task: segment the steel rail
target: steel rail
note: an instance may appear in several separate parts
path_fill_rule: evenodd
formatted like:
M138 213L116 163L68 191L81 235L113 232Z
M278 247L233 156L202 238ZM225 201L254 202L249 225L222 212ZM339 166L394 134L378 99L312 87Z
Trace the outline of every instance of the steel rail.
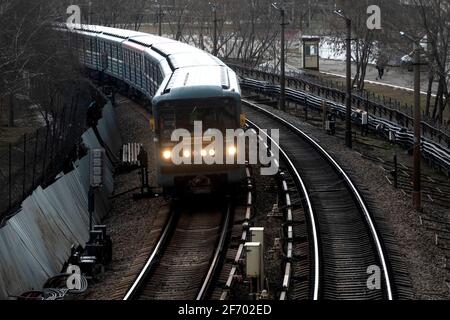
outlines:
M131 300L139 289L152 267L155 263L157 258L160 254L165 243L167 242L169 233L173 229L175 217L176 213L175 213L172 208L172 212L165 226L164 230L151 254L143 268L131 287L130 288L123 299L124 300Z
M247 118L247 123L252 127L258 130L259 132L264 134L281 153L295 177L300 187L301 188L307 204L308 213L312 230L311 231L313 238L314 264L313 289L313 293L312 297L314 301L319 299L320 279L320 255L318 239L318 235L316 219L312 206L309 194L305 184L302 178L297 169L290 158L277 142L273 140L270 136L259 128L255 123L248 119Z
M387 265L387 261L382 244L373 220L363 199L356 187L350 178L336 161L315 141L305 133L291 123L269 111L249 101L243 99L242 102L246 105L261 112L282 123L307 141L327 159L341 175L357 200L360 207L363 213L370 230L376 246L378 256L382 265L388 300L393 300L392 286Z
M204 300L206 298L208 290L210 287L213 278L219 265L220 258L225 248L226 239L228 228L230 223L231 215L231 203L229 203L228 206L223 227L219 241L213 258L210 267L201 287L197 296L196 301Z

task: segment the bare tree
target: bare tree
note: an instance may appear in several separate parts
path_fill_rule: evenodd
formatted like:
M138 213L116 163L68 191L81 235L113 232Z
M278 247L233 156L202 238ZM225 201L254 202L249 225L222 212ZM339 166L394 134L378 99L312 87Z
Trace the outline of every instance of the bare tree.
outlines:
M433 121L442 123L444 119L444 112L449 104L449 94L450 50L449 46L450 36L449 27L450 23L450 0L414 0L408 3L397 3L396 9L391 11L393 13L389 21L389 26L397 36L399 31L405 31L415 38L417 44L422 40L422 45L425 49L422 56L428 67L428 84L425 111L426 118ZM431 97L433 90L433 85L436 80L438 84L437 96L434 102L433 110L431 107ZM409 40L409 53L413 50L413 45ZM408 40L402 39L403 43Z
M361 91L364 90L367 68L369 63L377 59L381 59L388 60L388 58L380 56L381 53L379 49L383 44L381 40L384 36L381 31L375 30L370 30L367 26L367 9L370 4L380 4L381 1L351 1L344 1L337 9L343 10L344 15L352 21L352 59L356 66L356 73L353 79L352 85ZM333 12L329 12L330 23L335 31L330 40L333 50L338 53L343 53L345 50L345 42L346 38L344 26L345 22L339 17L333 14Z
M427 51L430 64L433 71L432 77L436 76L438 80L438 85L437 96L431 117L436 121L443 122L443 113L449 103L449 92L448 87L449 83L450 63L449 58L450 53L449 49L450 34L449 30L450 20L450 0L415 0L415 3L418 7L422 24L427 38ZM429 107L427 107L427 115L430 116L429 111Z
M24 0L0 1L0 98L9 105L8 126L15 126L16 104L16 96L20 94L28 98L29 102L34 104L41 108L44 120L48 123L49 119L48 110L54 110L56 96L61 93L68 81L75 81L79 76L77 60L71 54L61 37L53 28L52 23L61 19L61 15L50 2L43 0L37 0L32 2ZM42 89L39 95L32 96L31 86L38 83ZM42 99L42 92L48 92L50 99Z

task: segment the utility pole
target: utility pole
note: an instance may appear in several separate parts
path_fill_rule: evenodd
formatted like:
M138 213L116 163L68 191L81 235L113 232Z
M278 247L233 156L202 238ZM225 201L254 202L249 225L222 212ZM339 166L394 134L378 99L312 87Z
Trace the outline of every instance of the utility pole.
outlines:
M88 18L88 24L91 25L92 8L92 3L93 2L89 1L89 5Z
M413 158L413 172L412 183L413 181L412 199L414 208L419 211L422 209L421 196L421 97L420 74L421 60L420 56L421 52L421 44L412 37L404 32L400 32L400 35L409 39L414 45L414 135Z
M271 5L276 9L279 10L281 17L281 57L280 61L281 67L280 65L281 70L280 81L280 92L279 109L283 111L286 111L285 102L285 94L286 88L285 84L286 80L285 73L285 27L287 24L285 21L285 10L283 7L279 7L276 2Z
M346 21L346 119L345 142L346 146L351 149L352 147L352 125L351 121L352 107L352 86L351 63L351 40L352 32L351 30L352 26L352 20L343 14L342 10L335 10L334 13Z
M280 83L281 87L280 104L280 108L282 111L286 111L285 104L285 80L286 82L285 75L285 25L286 27L285 20L285 10L282 8L280 11L282 20L281 25L281 76Z
M312 27L311 26L311 0L308 0L308 28Z
M351 20L346 17L347 38L346 36L346 84L347 88L346 97L346 131L345 135L346 141L346 146L351 149L352 147L352 126L351 122L352 104L352 87L351 64Z
M217 15L217 9L215 4L212 5L213 17L213 22L214 26L213 35L213 55L216 56L218 55L218 37L217 22L218 24Z
M420 46L419 48L415 42L414 44L414 112L414 130L413 169L413 191L412 195L414 208L417 210L421 210L421 107L420 78Z
M158 35L161 36L162 36L162 10L161 3L158 3Z
M162 36L162 7L160 1L156 0L155 1L155 2L158 6L157 14L158 26L158 35L161 36Z

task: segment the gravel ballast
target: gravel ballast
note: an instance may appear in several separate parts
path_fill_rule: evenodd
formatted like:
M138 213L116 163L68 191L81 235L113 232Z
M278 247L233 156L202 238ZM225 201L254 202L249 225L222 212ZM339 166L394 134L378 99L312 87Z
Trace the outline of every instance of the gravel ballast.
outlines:
M296 117L269 107L264 107L292 123L316 140L323 147L346 169L354 182L370 197L371 207L376 208L375 218L383 221L382 236L394 239L401 259L410 277L414 299L450 299L449 289L446 284L447 275L446 268L446 252L434 243L434 234L420 224L420 212L413 210L410 197L400 190L394 188L385 178L385 171L377 164L362 157L360 153L345 148L343 140L336 136L329 136L321 129L304 122ZM168 202L162 198L133 201L131 192L112 199L112 210L104 222L113 241L113 261L95 283L90 285L88 291L80 298L106 300L123 298L134 275L141 262L143 257L156 242L160 231L169 213ZM141 105L118 95L116 111L117 121L124 143L129 142L143 143L149 157L150 184L154 184L154 159L153 136L148 124L149 114ZM137 170L130 173L115 175L115 195L140 186L140 178ZM260 210L263 215L270 211L275 199L267 200L267 208L261 207ZM433 206L427 204L424 209L425 212L434 210ZM259 190L261 196L269 190ZM278 226L273 229L273 237L277 232ZM264 219L256 223L264 226Z
M100 300L123 299L131 283L137 274L137 270L142 267L156 242L168 216L169 212L168 202L164 198L146 199L136 201L132 200L133 193L140 191L136 190L113 199L111 211L103 223L107 225L107 231L113 240L113 252L112 263L106 267L105 272L99 276L96 283L89 285L89 289L82 298L92 300ZM154 184L154 158L153 135L149 127L149 115L145 109L136 103L124 97L117 96L115 109L117 122L124 143L133 142L142 143L149 156L149 179L150 185ZM139 169L128 173L115 175L115 194L117 195L140 186Z
M414 210L410 197L400 190L394 188L386 179L384 170L378 165L371 161L363 158L360 153L346 148L342 139L327 134L320 128L315 127L294 116L267 106L259 105L292 123L315 140L333 156L349 174L360 189L364 189L363 193L369 195L371 207L377 208L375 218L384 220L383 224L388 226L381 231L383 237L392 237L398 248L402 261L406 266L411 282L414 299L450 299L449 289L446 284L447 274L445 267L446 252L434 244L434 234L420 224L420 213ZM424 212L433 210L431 205L424 206Z

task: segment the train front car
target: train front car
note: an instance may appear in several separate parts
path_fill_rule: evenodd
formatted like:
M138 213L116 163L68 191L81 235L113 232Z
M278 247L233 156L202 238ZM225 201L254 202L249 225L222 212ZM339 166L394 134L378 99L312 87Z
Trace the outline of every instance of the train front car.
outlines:
M243 180L245 169L243 165L237 162L237 150L235 140L231 134L244 125L241 110L241 98L240 91L236 76L232 70L222 64L215 66L201 66L182 68L176 70L165 87L153 100L153 112L154 116L158 170L158 184L170 193L177 192L207 193L221 190L225 187L229 188Z

